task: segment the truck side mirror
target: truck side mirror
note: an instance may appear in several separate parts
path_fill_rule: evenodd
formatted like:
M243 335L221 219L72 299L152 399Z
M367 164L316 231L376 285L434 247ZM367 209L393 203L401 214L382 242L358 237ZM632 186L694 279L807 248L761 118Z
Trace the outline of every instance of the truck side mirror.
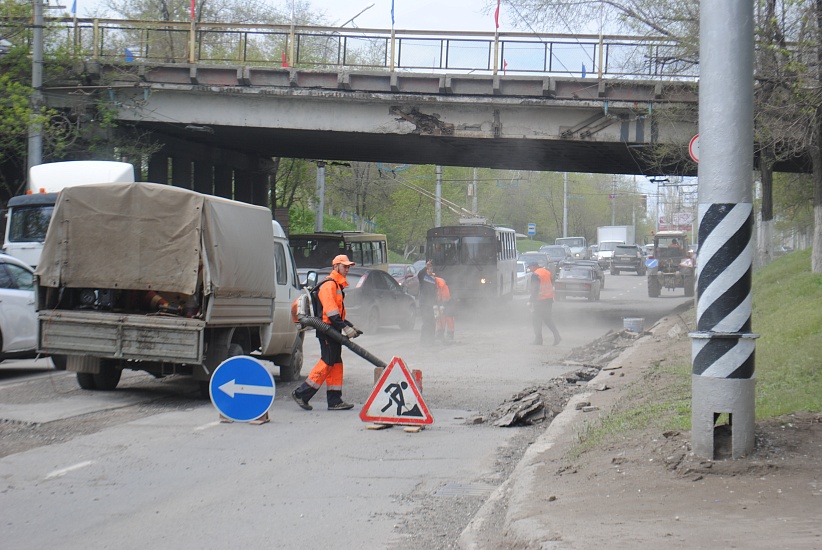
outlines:
M303 286L309 288L314 288L318 281L318 276L317 272L312 270L308 272L306 276L306 280Z

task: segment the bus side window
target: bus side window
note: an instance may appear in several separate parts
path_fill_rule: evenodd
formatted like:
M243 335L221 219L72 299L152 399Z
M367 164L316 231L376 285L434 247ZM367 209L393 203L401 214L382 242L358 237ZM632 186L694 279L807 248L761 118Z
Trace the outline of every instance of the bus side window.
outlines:
M358 242L350 243L350 252L349 257L352 261L361 266L364 265L363 260L362 247L362 243Z

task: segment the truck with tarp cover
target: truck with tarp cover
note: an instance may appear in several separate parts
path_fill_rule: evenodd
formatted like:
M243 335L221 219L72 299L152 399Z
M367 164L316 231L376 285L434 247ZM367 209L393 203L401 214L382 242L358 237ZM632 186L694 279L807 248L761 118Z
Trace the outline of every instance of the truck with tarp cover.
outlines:
M120 183L76 186L64 189L58 198L35 277L39 326L38 351L67 355L67 370L76 372L79 385L86 389L109 390L116 388L123 369L144 370L158 377L173 374L191 374L206 394L211 373L229 356L255 353L278 364L293 380L302 364L302 334L295 323L276 323L275 308L290 318L290 303L300 291L289 250L287 263L275 259L275 240L270 209L154 183ZM279 279L291 281L278 304L277 262L286 271Z

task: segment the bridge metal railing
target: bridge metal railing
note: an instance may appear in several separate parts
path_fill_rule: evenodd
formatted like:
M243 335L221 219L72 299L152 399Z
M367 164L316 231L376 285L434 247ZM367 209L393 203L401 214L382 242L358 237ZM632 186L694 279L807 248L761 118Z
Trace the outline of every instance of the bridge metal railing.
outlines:
M54 44L65 44L81 55L107 62L234 64L325 69L335 67L363 70L419 71L488 74L526 74L634 78L695 79L699 76L697 64L678 58L678 44L668 39L614 35L574 35L503 32L431 31L368 29L259 24L52 18L47 20L47 41ZM0 33L9 28L9 22L0 20Z

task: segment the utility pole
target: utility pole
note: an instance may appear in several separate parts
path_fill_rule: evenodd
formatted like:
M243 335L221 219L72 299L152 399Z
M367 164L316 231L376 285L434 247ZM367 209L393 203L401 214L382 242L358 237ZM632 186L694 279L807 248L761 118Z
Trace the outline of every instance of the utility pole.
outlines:
M43 74L44 46L43 42L44 12L43 0L34 0L34 17L32 63L32 84L33 92L31 98L31 111L29 128L27 164L28 168L42 163L42 127L38 120L40 110L43 104L42 88Z
M324 201L325 185L325 169L326 163L323 161L318 161L317 164L316 185L317 197L315 213L315 218L314 231L320 233L323 229Z
M475 166L473 170L473 174L472 193L472 206L471 210L474 216L478 216L478 188L477 184L478 174L478 170Z
M752 176L754 131L753 124L754 22L753 3L747 0L706 0L700 3L700 90L699 113L700 157L698 167L699 255L697 270L696 332L692 332L692 450L698 456L714 460L716 447L716 421L721 413L728 413L732 458L748 457L755 446L755 339L759 336L751 332L752 319L751 276L754 247L752 243L754 222Z
M442 168L440 165L436 165L436 180L435 203L435 218L436 228L441 226L442 187Z
M563 214L563 237L568 237L568 176L566 171L564 175Z

